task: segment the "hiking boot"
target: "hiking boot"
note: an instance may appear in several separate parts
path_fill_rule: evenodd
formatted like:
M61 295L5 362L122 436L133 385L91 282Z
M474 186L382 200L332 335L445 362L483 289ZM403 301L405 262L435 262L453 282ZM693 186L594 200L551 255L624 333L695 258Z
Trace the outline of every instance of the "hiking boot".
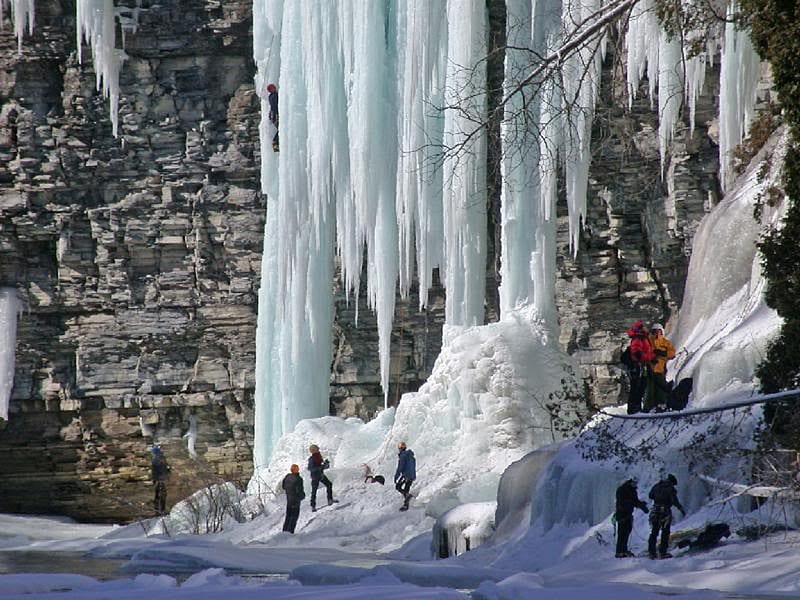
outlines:
M329 506L336 503L339 503L339 501L335 499L332 499L328 501L328 504Z
M615 556L615 558L625 558L626 556L626 554L624 553L616 553Z
M402 505L404 506L400 507L399 511L404 512L402 511L406 511L410 508L406 505Z
M660 559L666 559L673 558L673 556L672 554L668 552L663 552L665 553L660 553L659 556Z
M317 508L314 506L312 506L311 509L312 512L317 512Z
M655 560L657 558L655 553L648 553L648 558L652 560Z
M634 553L630 551L626 551L624 554L624 557L635 557L635 555Z

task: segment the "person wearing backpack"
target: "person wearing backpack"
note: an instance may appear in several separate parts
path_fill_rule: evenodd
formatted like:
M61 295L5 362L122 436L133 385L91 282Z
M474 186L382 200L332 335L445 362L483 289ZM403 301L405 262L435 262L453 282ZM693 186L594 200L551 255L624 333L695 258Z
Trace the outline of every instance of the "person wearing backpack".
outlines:
M633 414L641 411L643 398L647 387L647 367L654 357L652 348L642 321L636 321L626 332L630 339L629 347L623 353L622 360L628 370L630 381L630 390L627 409L627 414Z
M651 528L648 544L648 555L650 559L656 559L656 542L660 531L660 542L658 546L658 558L664 559L673 557L667 552L672 518L671 506L676 506L681 512L684 517L686 513L678 499L676 490L677 478L670 473L665 479L658 482L650 490L649 497L654 503L649 517Z
M634 478L629 478L618 487L616 491L616 497L615 518L617 525L617 541L615 558L621 558L632 557L635 555L628 549L628 541L633 528L633 518L634 508L640 508L646 515L649 511L646 503L639 499L637 491L637 480Z
M394 479L396 489L404 496L404 503L399 511L407 511L411 497L410 490L411 486L416 478L416 465L414 453L407 447L405 442L401 441L398 445L398 463Z

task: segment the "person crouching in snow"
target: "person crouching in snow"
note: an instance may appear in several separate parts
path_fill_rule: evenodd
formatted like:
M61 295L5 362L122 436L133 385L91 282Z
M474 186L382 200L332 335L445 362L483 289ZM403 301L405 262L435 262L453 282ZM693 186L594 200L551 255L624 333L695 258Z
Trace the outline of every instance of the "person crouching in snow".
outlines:
M404 496L404 503L399 511L404 511L408 510L411 497L410 489L416 477L416 465L413 451L408 449L405 442L398 443L398 462L396 472L394 478L396 490Z
M323 460L318 446L312 444L309 448L310 456L307 463L307 467L310 473L311 481L311 506L312 512L316 512L316 496L318 488L321 482L326 488L328 506L338 502L333 498L332 483L324 474L324 470L329 468L330 464L327 459Z
M629 551L628 542L633 526L633 518L634 508L638 508L647 514L649 511L646 503L638 498L637 487L637 480L631 477L616 489L616 498L615 517L617 525L617 529L616 558L633 557L633 553Z
M305 497L303 482L302 478L299 474L299 466L293 463L290 468L290 473L285 476L282 482L282 487L285 491L287 504L285 520L283 526L283 532L294 533L300 510L300 503Z
M646 331L641 321L636 321L626 332L630 339L629 347L626 352L629 356L628 369L630 380L630 390L627 410L628 414L633 414L641 411L643 398L647 387L647 368L654 356Z

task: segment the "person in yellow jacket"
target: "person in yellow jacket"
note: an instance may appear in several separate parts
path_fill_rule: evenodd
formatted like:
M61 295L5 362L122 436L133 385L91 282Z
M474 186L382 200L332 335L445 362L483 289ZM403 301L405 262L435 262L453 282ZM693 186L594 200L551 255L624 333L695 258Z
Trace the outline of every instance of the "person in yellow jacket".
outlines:
M666 407L671 387L666 378L666 368L667 362L675 357L676 353L673 345L664 335L664 330L661 324L655 322L650 329L649 340L653 350L654 357L650 365L650 376L648 380L648 389L644 400L644 410L647 412L658 406Z

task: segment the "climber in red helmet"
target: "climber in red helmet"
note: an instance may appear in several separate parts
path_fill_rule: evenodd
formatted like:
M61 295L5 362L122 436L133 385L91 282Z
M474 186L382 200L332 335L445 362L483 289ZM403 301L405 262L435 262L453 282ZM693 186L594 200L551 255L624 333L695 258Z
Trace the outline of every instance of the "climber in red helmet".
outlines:
M272 140L273 152L279 152L279 135L277 130L279 124L278 101L278 95L277 86L273 83L269 83L266 88L268 93L269 111L269 120L276 126L276 133Z

